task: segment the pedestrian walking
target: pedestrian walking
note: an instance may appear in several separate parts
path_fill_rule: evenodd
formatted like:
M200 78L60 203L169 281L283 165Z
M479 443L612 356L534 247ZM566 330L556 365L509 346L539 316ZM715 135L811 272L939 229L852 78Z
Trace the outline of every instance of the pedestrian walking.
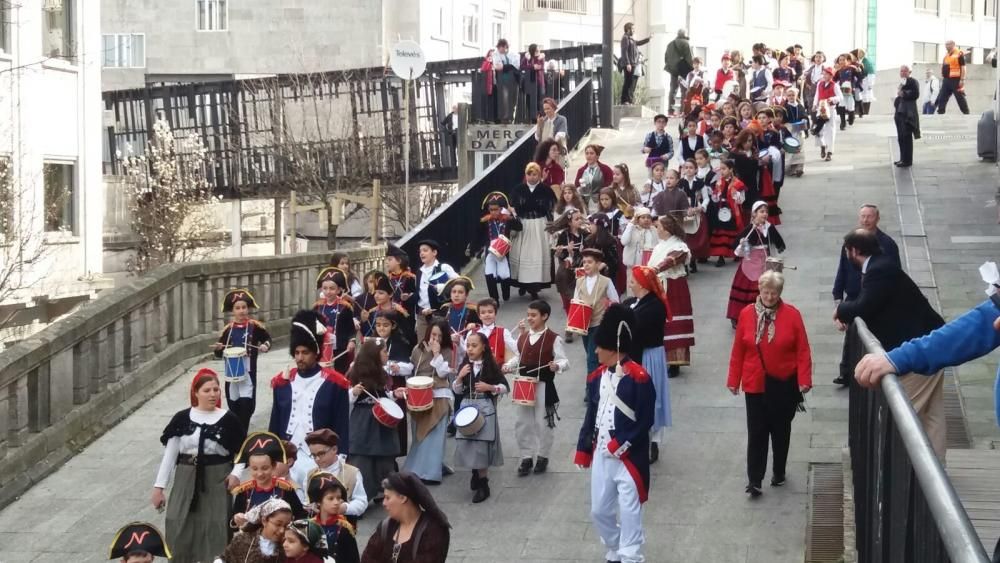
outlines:
M960 110L964 114L968 114L969 110L964 89L967 70L964 52L956 46L954 40L949 40L945 43L946 53L942 67L942 75L941 88L937 102L937 114L945 114L947 103L953 94Z
M665 65L664 70L670 73L670 85L665 110L668 115L673 114L674 103L677 90L681 88L681 97L683 98L687 88L681 81L693 68L693 57L686 30L679 28L676 38L667 45L665 56Z

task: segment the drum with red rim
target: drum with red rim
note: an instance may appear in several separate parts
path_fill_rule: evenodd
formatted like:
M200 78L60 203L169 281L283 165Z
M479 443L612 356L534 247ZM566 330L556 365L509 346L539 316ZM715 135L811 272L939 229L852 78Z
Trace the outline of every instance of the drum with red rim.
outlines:
M518 376L513 377L512 402L520 405L532 407L536 405L537 379L532 377Z
M567 322L566 331L582 335L586 335L588 331L593 313L593 307L585 302L578 300L571 300L567 316Z
M497 238L492 240L490 244L489 251L492 254L498 259L506 257L511 247L511 243L509 238L501 234Z
M402 409L393 400L383 397L378 399L372 409L372 413L378 422L383 425L390 428L394 428L403 420L404 414Z
M328 330L324 333L321 348L321 352L319 360L320 365L324 367L328 367L332 365L334 354L334 344L335 334L333 330Z
M424 376L415 376L407 379L406 384L406 399L407 409L412 412L422 412L431 409L433 405L433 378Z

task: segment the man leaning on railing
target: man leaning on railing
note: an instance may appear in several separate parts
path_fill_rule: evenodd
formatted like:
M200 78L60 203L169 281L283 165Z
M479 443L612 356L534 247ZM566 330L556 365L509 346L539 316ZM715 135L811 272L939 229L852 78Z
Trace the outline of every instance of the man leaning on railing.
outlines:
M955 366L982 357L1000 346L1000 279L996 265L990 262L980 268L989 285L989 299L957 318L924 336L907 341L884 354L866 354L855 367L855 377L859 385L866 387L876 387L884 376L890 373L903 374L910 373L923 374L927 373L934 374L946 367ZM995 408L998 424L1000 424L1000 386L995 386ZM1000 540L993 552L993 563L1000 563ZM1000 368L996 377L1000 378Z

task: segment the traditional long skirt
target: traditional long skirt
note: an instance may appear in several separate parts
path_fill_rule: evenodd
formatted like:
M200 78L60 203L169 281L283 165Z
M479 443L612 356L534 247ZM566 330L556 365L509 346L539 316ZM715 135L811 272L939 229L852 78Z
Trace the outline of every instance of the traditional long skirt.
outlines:
M397 455L402 456L407 455L408 439L407 423L408 411L405 399L399 398L395 402L401 409L403 413L403 420L397 425L397 430L400 448ZM406 376L391 376L393 388L406 388Z
M224 551L229 540L228 520L232 501L225 486L225 480L232 468L231 463L204 466L204 489L198 493L197 503L192 507L196 484L196 469L194 465L178 464L166 508L166 540L171 549L174 563L195 563L212 560Z
M672 426L668 370L664 348L658 346L644 349L642 355L642 366L649 374L654 385L655 395L654 421L651 430L653 441L659 442L662 429Z
M613 280L615 288L619 295L624 295L627 287L627 272L630 268L625 267L622 260L624 246L623 246L617 238L616 240L617 252L617 269L614 280Z
M527 284L538 284L547 287L551 282L551 254L548 235L545 231L547 220L543 218L522 220L523 230L513 239L509 257L511 277L520 285Z
M776 190L772 174L770 167L765 167L761 169L760 177L761 183L761 199L768 204L768 211L769 215L768 220L772 225L781 225L780 216L782 212L778 204L778 191Z
M663 348L666 352L666 358L669 365L685 366L690 364L690 349L695 343L694 333L693 310L688 282L684 276L676 279L668 279L666 290L668 301L670 308L671 318L665 323Z
M714 203L710 203L708 207L708 221L710 226L709 249L709 257L735 258L734 250L741 230L736 218L736 210L738 206L734 203L727 204L732 216L727 222L719 219L718 214L720 207Z
M422 479L430 481L440 482L442 478L442 467L444 462L446 442L446 431L450 420L451 400L442 398L435 398L436 408L429 411L414 413L410 413L411 428L413 435L409 450L403 469L412 472ZM433 417L436 410L444 412L426 436L421 437L418 428L421 419L425 417Z
M360 400L355 403L350 415L351 451L347 459L348 463L357 467L361 473L365 483L374 483L372 487L365 489L371 501L380 491L379 485L395 468L395 459L399 451L399 440L397 430L383 425L377 421L372 412L373 402Z
M786 153L786 160L787 164L786 173L789 175L796 175L802 172L804 168L805 156L801 149L799 153ZM800 147L804 146L804 131L797 131L794 136L800 143Z
M685 241L689 248L692 259L701 259L710 257L710 240L711 236L708 218L703 215L700 219L699 227L695 233L689 234L685 237Z
M494 413L492 422L494 426L492 433L493 439L488 441L483 439L467 438L460 434L456 434L455 463L457 468L473 470L487 469L491 466L503 466L503 456L498 416ZM471 399L466 398L463 402L478 405L481 409L484 403L490 399ZM483 429L478 436L482 436L489 431L488 427ZM491 426L491 422L487 416L486 426Z
M759 294L759 286L757 280L750 280L743 271L742 267L738 267L735 273L730 292L726 317L734 321L738 320L740 313L746 306L755 302Z

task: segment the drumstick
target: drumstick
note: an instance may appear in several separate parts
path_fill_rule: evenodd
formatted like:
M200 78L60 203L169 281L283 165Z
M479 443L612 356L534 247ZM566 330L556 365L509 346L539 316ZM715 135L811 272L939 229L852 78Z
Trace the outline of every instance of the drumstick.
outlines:
M528 373L528 374L536 372L540 370L548 367L548 365L546 364L527 371L524 373Z
M346 350L331 359L331 363L335 361L349 352L350 352L350 350Z

